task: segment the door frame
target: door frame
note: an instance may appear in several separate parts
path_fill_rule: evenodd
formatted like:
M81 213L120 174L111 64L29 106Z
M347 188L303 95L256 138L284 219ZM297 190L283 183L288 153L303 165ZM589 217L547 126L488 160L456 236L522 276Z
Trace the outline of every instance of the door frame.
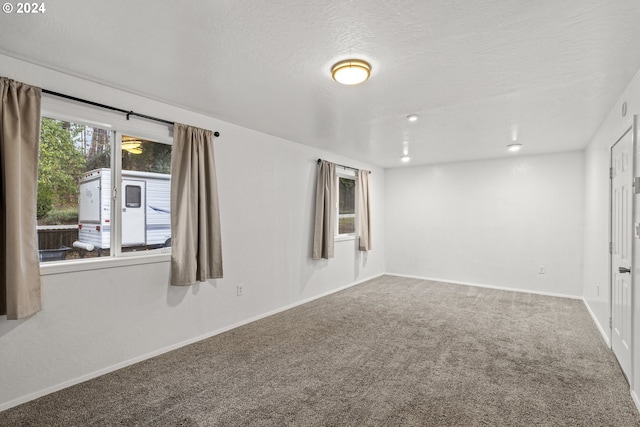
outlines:
M628 376L626 379L632 390L633 388L633 380L636 367L634 361L634 357L635 309L635 288L636 284L635 277L636 266L635 253L636 239L635 235L636 217L636 194L640 194L640 188L636 189L637 164L636 160L638 141L638 115L634 115L632 121L631 125L624 130L619 138L609 148L609 249L608 263L609 299L609 335L611 338L609 341L609 348L613 351L613 332L612 323L614 303L613 298L613 284L612 275L614 266L612 261L613 223L613 182L612 178L613 158L613 147L631 132L632 141L631 158L632 166L631 228L632 232L630 250L631 263L630 292L631 312L630 325L630 363ZM627 376L621 368L623 375Z

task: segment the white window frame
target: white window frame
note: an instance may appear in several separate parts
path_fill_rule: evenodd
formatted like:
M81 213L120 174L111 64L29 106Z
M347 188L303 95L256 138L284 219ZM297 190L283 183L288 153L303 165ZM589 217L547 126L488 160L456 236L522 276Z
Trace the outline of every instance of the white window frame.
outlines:
M348 169L336 170L336 185L337 191L335 209L335 241L354 240L357 236L357 232L358 228L357 219L358 208L357 197L358 185L359 185L355 171ZM340 191L340 178L345 178L353 180L355 185L355 189L354 201L355 211L353 215L354 219L354 233L339 233L339 223L340 217L350 217L352 214L344 215L340 215L339 211Z
M43 94L41 106L41 116L53 119L102 128L113 132L115 136L111 148L111 178L113 205L111 223L110 247L110 256L83 259L41 262L40 267L41 275L56 274L78 271L91 270L170 261L171 248L164 248L134 252L122 252L121 243L121 219L122 205L121 172L122 160L121 149L122 135L134 136L158 143L173 145L173 129L167 125L147 120L135 118L131 120L127 120L125 115L100 108Z

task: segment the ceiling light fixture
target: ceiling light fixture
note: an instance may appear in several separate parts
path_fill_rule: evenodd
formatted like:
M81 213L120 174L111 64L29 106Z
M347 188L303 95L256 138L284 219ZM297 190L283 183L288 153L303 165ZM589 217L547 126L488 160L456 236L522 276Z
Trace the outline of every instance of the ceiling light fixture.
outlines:
M407 116L407 118L410 122L414 122L418 120L418 115L416 114L411 114Z
M141 140L129 137L123 137L121 145L121 149L133 154L142 154L142 147L141 149L142 142Z
M517 152L522 148L522 144L516 143L515 143L507 146L507 149L511 152Z
M410 161L411 160L410 156L406 155L404 155L401 157L401 161L404 163L406 163Z
M350 60L341 61L335 64L332 68L332 78L339 83L347 85L354 85L359 84L365 81L370 77L371 69L370 64L365 61L361 60L350 59Z

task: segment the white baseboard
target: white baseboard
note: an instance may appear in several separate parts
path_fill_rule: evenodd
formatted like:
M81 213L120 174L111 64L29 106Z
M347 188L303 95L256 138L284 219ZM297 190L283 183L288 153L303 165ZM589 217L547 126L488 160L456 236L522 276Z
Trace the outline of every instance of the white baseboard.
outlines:
M631 392L631 396L639 412L640 412L640 399L633 389Z
M597 328L601 334L608 348L611 348L611 342L604 329L598 320L591 308L586 299L583 298L583 301Z
M387 273L387 275L394 276L425 280L454 284L459 285L476 287L524 293L563 298L583 300L582 296L536 291L532 290L527 290L483 284L438 278L431 278L427 277L410 275L391 273Z
M268 312L252 317L216 330L145 354L92 372L81 376L46 388L26 395L4 403L0 403L0 412L35 399L69 387L98 377L148 359L214 336L253 322L279 313L329 295L338 292L384 275L383 273L348 284L296 302Z

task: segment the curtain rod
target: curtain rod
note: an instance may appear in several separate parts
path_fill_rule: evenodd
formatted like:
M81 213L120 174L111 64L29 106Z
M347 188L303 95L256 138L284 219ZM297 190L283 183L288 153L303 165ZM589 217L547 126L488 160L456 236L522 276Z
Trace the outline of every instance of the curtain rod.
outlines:
M359 169L344 165L335 163L337 167L338 166L341 167L345 169L349 169L353 170L357 172L359 171ZM318 158L317 163L319 164L321 163L323 159ZM371 174L371 171L366 171L370 174Z
M45 89L41 89L43 93L63 98L109 110L114 111L120 112L126 114L126 119L129 120L130 116L134 116L142 118L167 124L172 126L176 123L166 120L142 114L95 102L60 93ZM212 133L215 137L219 137L220 133L216 131Z

